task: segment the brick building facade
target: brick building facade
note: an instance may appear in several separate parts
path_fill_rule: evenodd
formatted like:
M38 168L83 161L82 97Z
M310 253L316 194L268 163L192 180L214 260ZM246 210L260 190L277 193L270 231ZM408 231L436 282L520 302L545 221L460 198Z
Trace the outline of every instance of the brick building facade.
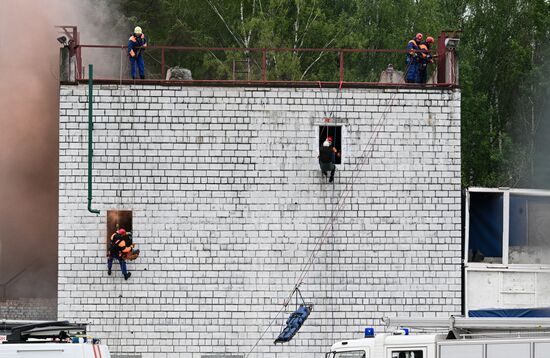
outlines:
M58 318L90 323L89 332L107 342L115 356L160 357L245 357L267 328L263 338L250 356L267 357L317 357L336 340L360 337L365 325L378 325L380 316L405 315L447 316L461 311L460 94L459 89L409 89L389 88L337 89L191 87L143 85L101 85L94 87L93 207L102 211L98 216L87 211L87 85L62 85L60 99L59 230L59 269ZM131 230L143 254L128 266L133 276L125 282L116 265L112 276L108 276L105 264L106 239L110 230L107 213L119 210L131 211ZM300 288L305 300L315 305L309 318L291 344L272 345L294 303L270 325L313 251L317 258ZM322 179L317 162L318 147L326 129L336 129L342 154L334 186ZM319 241L326 243L316 250Z

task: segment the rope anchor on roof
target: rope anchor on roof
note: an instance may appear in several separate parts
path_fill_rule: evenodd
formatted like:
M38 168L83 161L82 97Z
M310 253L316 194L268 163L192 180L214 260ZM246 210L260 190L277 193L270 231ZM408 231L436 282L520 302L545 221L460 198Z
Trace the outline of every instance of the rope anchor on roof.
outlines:
M299 289L299 284L295 286L295 287L293 292L284 304L285 307L289 304L292 297L297 292L296 299L296 310L292 313L286 321L286 326L275 340L273 344L288 342L294 337L306 320L311 312L312 306L314 305L306 303ZM298 302L298 296L301 300L301 303Z

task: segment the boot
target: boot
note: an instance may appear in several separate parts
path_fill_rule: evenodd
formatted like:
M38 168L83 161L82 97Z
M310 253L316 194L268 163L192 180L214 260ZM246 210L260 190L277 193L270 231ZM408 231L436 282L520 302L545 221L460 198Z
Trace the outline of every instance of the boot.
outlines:
M128 272L125 276L124 274L124 279L127 280L131 277L131 272Z

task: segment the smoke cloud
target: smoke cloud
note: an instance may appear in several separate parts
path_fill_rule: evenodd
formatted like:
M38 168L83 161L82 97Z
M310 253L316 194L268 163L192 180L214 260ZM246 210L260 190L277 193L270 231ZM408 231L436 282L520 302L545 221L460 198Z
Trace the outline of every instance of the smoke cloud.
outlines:
M0 298L37 297L54 298L57 294L57 236L58 198L58 120L59 98L59 44L56 39L60 34L55 25L77 25L81 38L81 43L92 44L126 44L130 28L125 18L119 16L119 11L106 1L34 0L0 0L0 66L2 77L0 84L0 273ZM98 53L95 57L90 54L86 58L84 64L92 62L99 73L112 76L120 70L119 61L115 64L104 55Z

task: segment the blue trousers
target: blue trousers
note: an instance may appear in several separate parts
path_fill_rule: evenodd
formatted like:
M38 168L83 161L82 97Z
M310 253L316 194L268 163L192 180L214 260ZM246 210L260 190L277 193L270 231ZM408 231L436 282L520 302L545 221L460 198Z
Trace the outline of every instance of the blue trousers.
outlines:
M413 59L409 60L407 60L407 65L408 65L406 74L405 75L405 79L407 83L417 83L419 79L419 63Z
M144 71L144 62L143 57L144 56L140 55L136 57L130 57L130 68L132 80L136 78L136 65L137 65L139 72L140 78L143 79L145 78Z
M109 271L110 270L112 269L113 260L116 259L117 259L120 265L121 271L125 277L127 274L127 266L125 260L115 257L116 258L110 257L109 257L107 261L107 266Z

